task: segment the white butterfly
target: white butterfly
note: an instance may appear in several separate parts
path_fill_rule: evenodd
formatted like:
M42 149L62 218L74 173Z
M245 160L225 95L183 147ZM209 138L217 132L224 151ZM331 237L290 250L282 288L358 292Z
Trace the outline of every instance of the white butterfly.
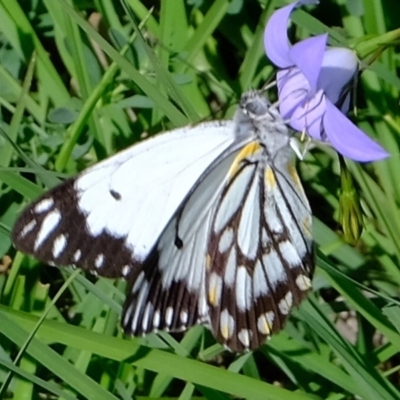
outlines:
M129 287L123 313L122 325L126 333L137 335L159 330L182 331L198 323L209 326L217 341L233 351L242 351L258 348L273 333L281 329L291 309L300 303L310 288L314 266L311 211L292 161L291 134L278 112L259 91L249 91L243 95L234 120L210 122L174 130L140 143L90 168L46 193L24 211L13 229L15 247L49 264L64 265L72 264L101 276L128 279Z

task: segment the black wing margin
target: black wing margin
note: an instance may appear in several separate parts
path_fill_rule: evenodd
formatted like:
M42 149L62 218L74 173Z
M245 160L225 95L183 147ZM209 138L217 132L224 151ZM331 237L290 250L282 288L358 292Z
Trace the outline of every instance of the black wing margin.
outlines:
M106 231L101 232L98 236L93 236L89 231L86 224L86 217L78 207L78 199L75 184L76 178L67 180L43 195L21 213L12 231L12 239L16 248L50 265L68 265L72 264L85 270L101 276L112 278L123 278L128 276L134 267L132 254L126 246L124 238L115 237Z

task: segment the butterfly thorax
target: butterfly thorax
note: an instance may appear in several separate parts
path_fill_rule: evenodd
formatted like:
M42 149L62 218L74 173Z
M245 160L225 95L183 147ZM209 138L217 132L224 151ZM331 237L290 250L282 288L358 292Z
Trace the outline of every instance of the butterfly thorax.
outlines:
M235 118L237 129L236 136L241 139L246 137L259 143L263 150L263 158L269 164L275 164L277 167L286 165L293 157L293 152L289 144L291 135L288 127L276 107L270 103L268 99L260 91L248 91L242 97Z

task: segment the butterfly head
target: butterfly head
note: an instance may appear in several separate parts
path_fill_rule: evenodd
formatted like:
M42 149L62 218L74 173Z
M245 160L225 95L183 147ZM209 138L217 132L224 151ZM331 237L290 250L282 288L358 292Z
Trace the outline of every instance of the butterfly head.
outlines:
M266 117L269 113L269 108L270 110L271 105L270 101L260 92L255 90L251 90L243 94L240 101L239 106L240 111L241 111L251 119L262 119Z
M263 92L255 90L250 90L242 95L236 117L236 121L242 124L247 122L255 127L262 125L266 126L270 130L277 130L283 133L287 134L288 130L284 120L280 114L278 108L270 102Z

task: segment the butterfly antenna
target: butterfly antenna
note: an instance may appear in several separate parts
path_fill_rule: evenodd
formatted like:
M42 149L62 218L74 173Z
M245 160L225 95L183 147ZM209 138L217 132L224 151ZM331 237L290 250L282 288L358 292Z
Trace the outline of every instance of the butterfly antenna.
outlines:
M275 79L274 81L266 82L262 87L260 90L262 93L266 92L270 89L276 86L277 85L277 81Z

